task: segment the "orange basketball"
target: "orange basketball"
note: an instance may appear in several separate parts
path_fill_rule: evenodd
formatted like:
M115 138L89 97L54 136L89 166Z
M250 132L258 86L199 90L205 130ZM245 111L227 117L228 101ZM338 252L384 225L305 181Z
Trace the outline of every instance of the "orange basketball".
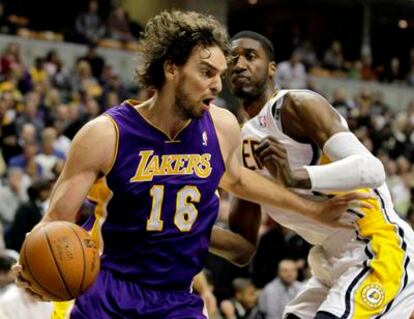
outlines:
M33 230L26 238L21 249L20 256L20 263L23 267L22 278L31 282L31 289L40 295L51 300L57 301L61 301L73 299L85 292L94 282L99 272L100 266L99 252L97 246L86 231L82 228L72 223L60 221L43 224Z

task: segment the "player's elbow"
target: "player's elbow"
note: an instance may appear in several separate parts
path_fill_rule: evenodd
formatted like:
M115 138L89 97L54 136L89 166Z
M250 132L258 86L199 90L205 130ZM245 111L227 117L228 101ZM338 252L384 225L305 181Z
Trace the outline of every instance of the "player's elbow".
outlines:
M249 264L254 256L256 252L256 245L255 247L252 243L251 245L238 254L233 257L231 261L231 263L239 267L243 267Z
M361 156L360 166L360 171L362 183L365 187L376 188L382 185L385 181L386 177L384 167L380 160L373 156Z

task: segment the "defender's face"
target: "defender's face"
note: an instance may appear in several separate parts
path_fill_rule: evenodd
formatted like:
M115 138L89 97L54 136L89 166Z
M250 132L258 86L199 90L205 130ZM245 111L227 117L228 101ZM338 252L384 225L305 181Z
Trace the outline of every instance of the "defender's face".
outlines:
M230 88L235 95L242 99L248 98L252 99L264 92L266 83L269 78L269 60L260 42L247 38L241 38L232 41L231 56L232 61L229 66Z
M226 57L220 48L216 46L207 47L197 46L193 50L187 62L183 66L179 67L179 73L176 91L176 103L178 111L186 118L201 117L205 111L209 110L210 104L217 96L222 89L222 76L227 67Z

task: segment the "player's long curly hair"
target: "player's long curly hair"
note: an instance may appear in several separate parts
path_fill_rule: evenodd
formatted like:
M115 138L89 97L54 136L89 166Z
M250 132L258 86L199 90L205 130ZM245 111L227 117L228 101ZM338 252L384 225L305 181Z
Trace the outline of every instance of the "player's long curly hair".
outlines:
M187 61L194 47L201 45L205 47L216 45L222 50L227 58L229 55L229 40L226 32L220 24L213 16L209 16L194 12L170 11L164 11L150 19L146 25L141 42L143 59L138 65L136 69L136 76L141 87L153 87L158 89L162 87L165 81L164 72L164 62L168 60L177 65L184 65Z

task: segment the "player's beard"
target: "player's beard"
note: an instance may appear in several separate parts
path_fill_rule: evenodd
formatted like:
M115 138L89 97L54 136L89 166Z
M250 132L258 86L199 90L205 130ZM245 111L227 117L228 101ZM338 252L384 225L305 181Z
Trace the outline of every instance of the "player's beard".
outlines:
M234 86L233 89L233 93L239 98L243 100L250 100L250 101L254 100L263 94L266 89L266 83L268 78L268 74L266 72L266 74L259 78L258 82L252 83L248 86L239 86L241 87Z
M183 91L182 87L178 87L176 91L175 98L176 111L181 118L185 120L202 116L202 114L199 114L195 112L195 106L191 105L190 99L189 97L190 95Z

